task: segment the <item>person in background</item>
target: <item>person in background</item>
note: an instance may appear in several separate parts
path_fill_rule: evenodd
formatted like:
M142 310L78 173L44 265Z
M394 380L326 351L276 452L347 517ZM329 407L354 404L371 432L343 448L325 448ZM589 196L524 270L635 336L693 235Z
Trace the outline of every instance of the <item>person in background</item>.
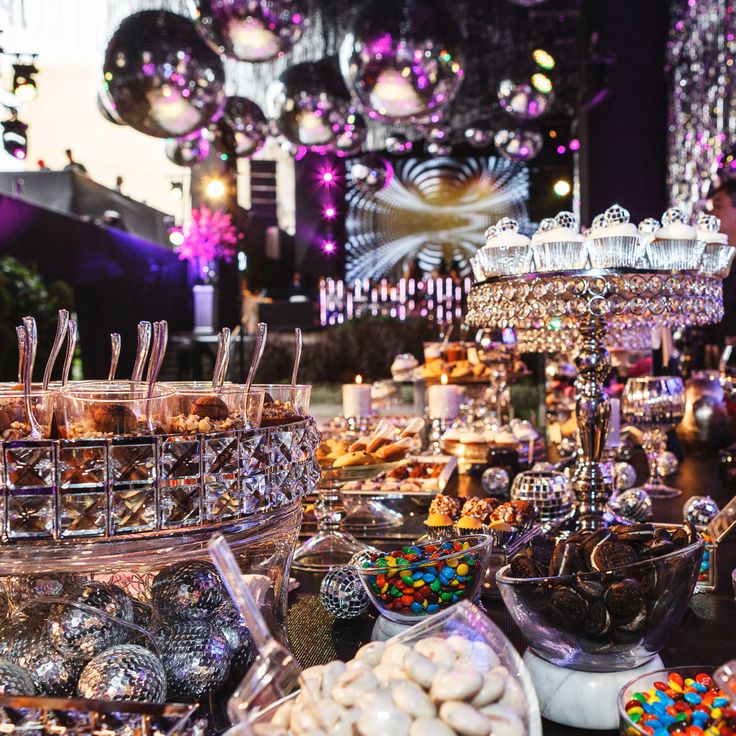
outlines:
M116 192L123 194L122 189L123 181L123 177L119 175L116 178L115 186L114 188Z
M449 276L451 279L454 286L463 286L463 281L462 277L460 273L460 266L457 260L453 260L449 272Z
M721 220L721 232L727 234L729 244L736 247L736 179L730 179L723 182L711 189L708 198L708 203L712 213ZM723 282L724 317L722 322L710 329L710 337L717 339L719 343L728 342L732 343L736 342L736 263L734 263L728 276Z
M69 162L64 166L64 171L71 171L85 175L89 174L88 173L86 167L82 164L74 160L73 155L71 149L66 149L65 154Z
M300 271L294 271L292 278L292 282L288 290L288 297L297 296L304 296L306 293L302 284L302 277Z
M49 169L50 168L46 165L44 160L40 158L37 162L37 166L39 171L48 171Z

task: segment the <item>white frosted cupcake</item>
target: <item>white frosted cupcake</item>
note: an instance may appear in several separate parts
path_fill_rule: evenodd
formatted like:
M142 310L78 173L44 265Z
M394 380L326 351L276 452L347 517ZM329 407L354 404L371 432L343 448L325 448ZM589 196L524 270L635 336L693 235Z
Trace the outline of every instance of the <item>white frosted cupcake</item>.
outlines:
M628 211L619 205L615 204L608 208L604 214L595 217L588 233L588 254L592 268L606 268L637 267L641 261L642 248L636 226L630 222L630 215Z
M662 226L655 231L653 238L646 247L648 261L651 268L659 270L693 270L698 267L704 248L704 242L698 241L696 228L688 224L688 218L685 212L679 208L674 207L667 210L662 217Z
M498 275L518 275L530 272L532 257L531 242L528 237L518 232L518 223L511 218L505 217L500 219L496 225L488 228L485 234L486 238L486 244L479 252L480 262L487 277Z
M696 236L698 241L704 243L704 249L701 257L700 268L704 273L725 277L729 273L736 249L728 243L728 236L724 233L719 232L721 223L718 217L704 213L700 213L697 220Z
M542 220L537 231L531 239L536 271L543 272L578 270L585 268L587 261L587 249L583 237L579 232L577 219L573 213L562 211L554 218L546 218Z

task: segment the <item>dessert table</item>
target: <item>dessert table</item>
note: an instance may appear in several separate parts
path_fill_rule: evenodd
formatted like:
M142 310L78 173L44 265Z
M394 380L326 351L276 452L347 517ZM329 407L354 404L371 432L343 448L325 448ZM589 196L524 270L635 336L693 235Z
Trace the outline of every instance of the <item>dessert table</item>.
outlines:
M717 552L718 590L714 593L702 593L694 595L685 617L661 653L665 666L700 665L713 669L733 655L732 637L728 634L736 629L736 606L730 572L736 567L736 539L727 537ZM334 658L350 659L359 647L370 640L375 615L372 611L354 620L336 620L324 610L317 596L321 576L315 574L294 573L300 587L289 596L288 626L291 646L303 667L324 663ZM711 495L722 508L733 494L723 483L719 475L718 459L715 455L701 456L690 455L681 463L679 471L672 479L672 484L683 491L680 498L653 501L655 521L682 523L682 507L689 497L696 495ZM499 597L483 595L483 603L491 617L521 652L525 647L525 642ZM426 513L412 501L403 501L405 523L401 531L407 541L422 535L422 522ZM481 495L480 476L454 476L445 493L465 497ZM618 733L577 729L544 721L544 736ZM378 548L389 549L399 545L395 531L391 539L369 539ZM636 457L634 464L642 478L645 465L643 457Z

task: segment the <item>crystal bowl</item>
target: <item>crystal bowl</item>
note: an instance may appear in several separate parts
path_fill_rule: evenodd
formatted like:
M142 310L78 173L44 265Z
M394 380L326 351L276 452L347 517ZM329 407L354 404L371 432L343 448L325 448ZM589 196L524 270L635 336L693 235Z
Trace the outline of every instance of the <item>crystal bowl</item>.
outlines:
M558 666L582 671L607 672L626 670L642 665L655 656L675 630L686 610L697 580L704 548L704 541L700 538L688 546L657 558L641 561L609 571L554 577L532 578L515 578L508 576L510 564L499 570L496 576L497 585L506 606L531 649L542 658ZM626 619L615 619L608 611L612 589L619 597L616 611L626 610Z
M252 390L266 392L262 411L261 426L266 427L287 424L301 420L307 417L309 413L311 392L311 385L298 385L292 386L288 384L252 384Z
M491 552L492 540L489 536L480 534L451 538L442 542L413 545L424 552L436 550L439 545L452 543L455 548L452 552L401 566L388 564L382 567L369 559L354 565L371 601L381 614L393 621L412 624L429 615L448 608L460 600L474 600L485 574ZM402 585L404 590L415 589L417 593L399 595L402 591ZM413 581L410 586L408 582L410 576ZM421 580L423 585L416 585Z

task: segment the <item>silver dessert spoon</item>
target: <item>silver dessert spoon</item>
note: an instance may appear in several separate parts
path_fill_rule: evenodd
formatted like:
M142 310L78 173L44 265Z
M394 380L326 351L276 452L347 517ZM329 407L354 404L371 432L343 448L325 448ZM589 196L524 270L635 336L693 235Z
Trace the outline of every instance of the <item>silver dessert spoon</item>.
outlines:
M42 389L47 390L51 380L53 369L60 352L67 333L69 318L69 313L65 308L58 311L57 327L56 332L52 346L44 372L42 383Z
M77 325L75 320L69 320L67 330L67 346L62 374L61 385L66 386L67 384L75 352L77 339Z
M113 381L117 370L121 349L121 337L119 333L110 333L111 343L111 359L108 377L108 381Z
M139 383L142 379L145 364L150 350L152 327L150 322L146 321L142 321L138 323L137 334L137 346L133 369L131 377L132 382Z

